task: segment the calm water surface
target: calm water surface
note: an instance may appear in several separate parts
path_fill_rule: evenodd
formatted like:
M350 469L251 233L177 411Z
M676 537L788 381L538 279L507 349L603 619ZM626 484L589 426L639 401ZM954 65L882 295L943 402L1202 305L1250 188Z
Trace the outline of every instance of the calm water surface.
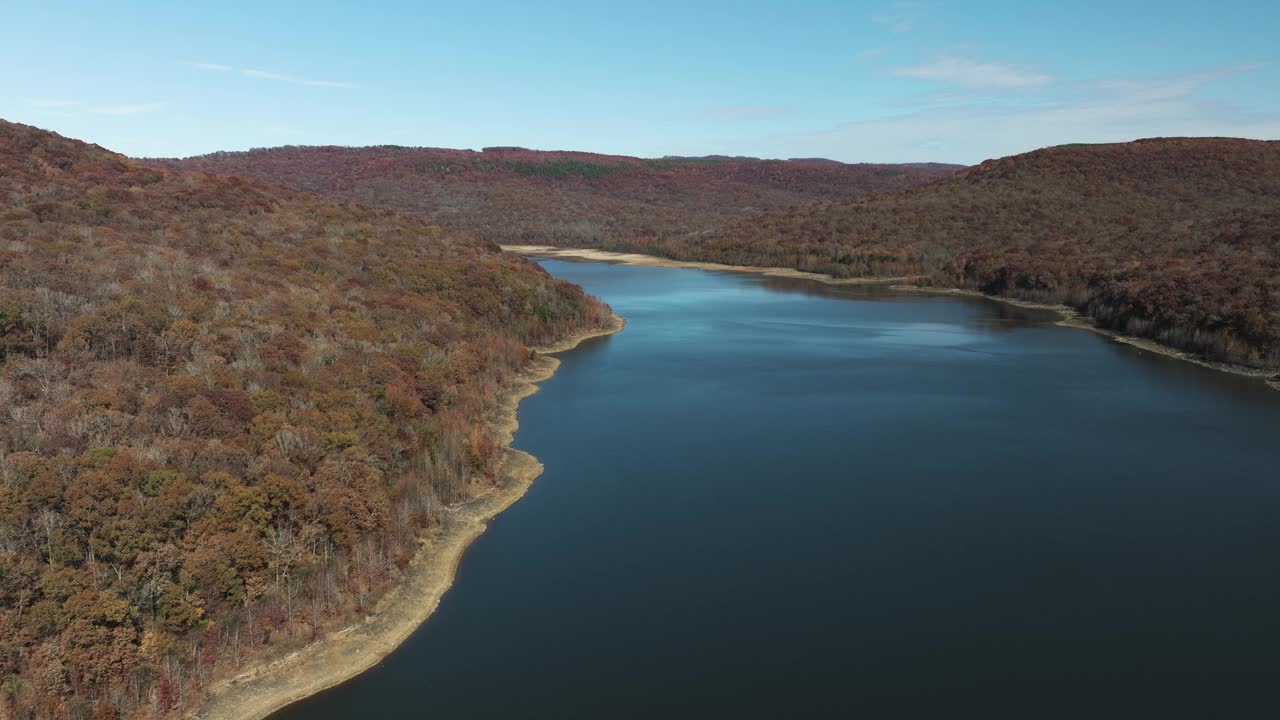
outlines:
M551 273L586 286L629 320L626 331L563 355L561 371L521 406L517 446L541 458L547 471L468 551L455 584L431 619L387 661L359 678L279 713L279 720L355 718L607 718L974 717L989 718L1278 717L1280 701L1280 394L1264 386L1138 351L1088 332L1054 327L1049 316L979 300L932 298L701 271L544 261Z

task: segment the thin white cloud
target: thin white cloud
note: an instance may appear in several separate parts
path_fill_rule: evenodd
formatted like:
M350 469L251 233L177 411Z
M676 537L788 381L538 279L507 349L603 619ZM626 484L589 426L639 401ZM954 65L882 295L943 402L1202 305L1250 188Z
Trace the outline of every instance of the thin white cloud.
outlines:
M774 137L751 146L737 145L725 149L728 154L760 154L775 157L822 156L847 161L880 162L954 162L968 164L1058 144L1116 142L1159 136L1225 136L1280 140L1280 112L1250 112L1198 96L1205 86L1249 68L1241 67L1167 78L1106 80L1085 86L1083 96L1042 105L978 102L964 106L933 107L897 116L853 122L822 132Z
M707 108L696 115L700 118L717 122L744 122L768 119L780 116L785 114L785 109L777 106L757 105L727 105Z
M865 49L857 53L856 57L860 59L867 59L877 57L882 55L886 52L884 47L877 47Z
M1044 85L1054 81L1052 76L1036 70L998 62L984 62L954 57L947 57L925 65L897 68L892 73L897 76L958 85L971 88L1022 88Z
M57 99L41 98L31 98L26 100L27 104L33 107L43 109L65 109L75 107L83 104L78 101Z
M309 86L321 87L350 88L355 87L352 83L335 81L306 79L252 68L241 68L240 72L247 77L286 82Z
M152 103L146 103L123 105L97 106L91 108L91 111L98 114L115 115L129 115L142 114L156 111L164 107L164 103L154 102Z
M1110 79L1094 82L1088 86L1104 95L1112 95L1149 100L1156 100L1188 96L1202 86L1217 80L1264 68L1263 64L1243 64L1186 75L1150 80Z
M243 68L239 71L246 76L265 79L288 81L293 81L293 79L283 75L255 69Z
M213 63L194 63L195 67L206 70L215 71L219 71L219 72L231 70L231 66Z
M921 4L916 2L904 2L892 3L888 10L872 16L874 22L888 27L895 32L902 33L912 30L921 17Z

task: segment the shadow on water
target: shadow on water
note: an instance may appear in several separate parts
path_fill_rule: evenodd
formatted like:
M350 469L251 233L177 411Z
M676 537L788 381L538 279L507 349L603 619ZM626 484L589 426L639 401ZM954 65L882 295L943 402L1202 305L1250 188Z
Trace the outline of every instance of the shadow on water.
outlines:
M755 283L773 292L805 295L810 297L868 302L901 303L941 302L962 304L979 310L970 320L974 329L997 331L1012 331L1057 324L1061 316L1053 310L1021 307L991 299L961 295L932 295L892 289L886 285L832 285L811 280L774 277L743 273L739 275L746 282ZM1240 401L1270 403L1274 401L1260 379L1212 370L1123 343L1107 340L1111 351L1127 357L1134 362L1148 364L1151 369L1177 377L1179 384L1195 385L1203 384L1212 392L1230 394ZM1090 332L1079 328L1069 328L1076 332Z

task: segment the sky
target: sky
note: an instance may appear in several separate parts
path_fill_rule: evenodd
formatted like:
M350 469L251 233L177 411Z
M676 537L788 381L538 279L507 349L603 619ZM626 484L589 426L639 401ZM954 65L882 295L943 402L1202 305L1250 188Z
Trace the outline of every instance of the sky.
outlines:
M79 2L10 0L0 15L0 118L35 125L137 157L179 156L280 145L405 145L466 148L506 145L645 156L723 154L768 157L825 157L850 162L952 162L965 164L1064 143L1123 141L1152 136L1203 135L1280 139L1280 1L910 0L676 1L661 0L381 2Z

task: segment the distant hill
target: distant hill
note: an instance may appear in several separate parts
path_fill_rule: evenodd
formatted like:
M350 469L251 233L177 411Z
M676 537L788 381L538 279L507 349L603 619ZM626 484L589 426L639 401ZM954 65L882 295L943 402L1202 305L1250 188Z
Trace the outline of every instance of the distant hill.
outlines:
M36 128L0 121L0 684L0 719L170 717L200 698L200 687L220 672L259 660L263 647L293 649L366 612L418 548L420 533L442 521L446 506L494 484L502 454L488 419L497 396L529 358L528 348L604 322L608 308L522 259L386 210L364 208L257 181L169 171Z
M1223 360L1264 368L1280 368L1280 142L1227 139L1167 138L1121 144L1060 146L982 163L938 182L905 191L799 206L727 226L688 244L655 243L647 250L682 259L790 267L836 275L924 275L923 282L1074 306L1109 327Z
M489 147L481 151L379 146L375 147L288 147L219 153L180 160L148 160L163 167L252 177L413 215L451 230L465 231L481 239L504 244L532 244L625 249L636 243L682 242L725 225L759 215L768 210L874 192L907 188L951 175L962 166L846 164L823 159L779 160L717 156L649 159L575 152L546 152L514 147Z

